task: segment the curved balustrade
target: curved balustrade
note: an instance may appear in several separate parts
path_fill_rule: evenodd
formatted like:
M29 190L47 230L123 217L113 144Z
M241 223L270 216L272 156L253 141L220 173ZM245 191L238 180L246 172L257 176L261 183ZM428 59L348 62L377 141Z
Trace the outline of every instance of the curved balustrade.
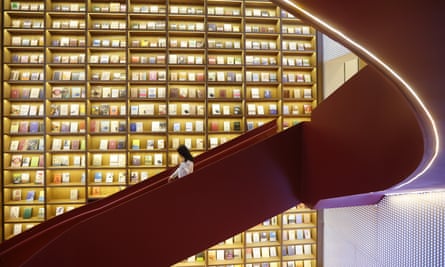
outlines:
M57 225L69 216L82 215L82 208L38 226L1 245L0 265L16 266L23 262L25 266L77 266L88 261L89 265L112 266L168 266L221 240L246 229L264 219L285 210L300 201L319 207L357 205L376 202L395 185L403 185L394 192L406 189L444 188L445 183L443 177L443 157L439 156L430 169L426 169L438 151L439 140L424 108L399 80L375 58L314 18L284 2L273 0L277 4L329 35L363 58L369 65L322 103L313 111L312 123L304 123L277 134L273 134L252 144L246 141L241 149L233 147L234 142L229 142L224 148L231 152L226 155L223 148L215 149L211 160L202 159L194 173L167 186L160 186L153 190L143 191L144 183L139 184L106 200L88 205L85 209L96 208L108 201L119 203L111 209L103 209L99 214L80 219L69 227L47 232L36 241L27 243L36 232L51 224ZM350 37L379 54L404 77L408 78L428 104L433 116L441 121L437 130L443 131L444 114L443 107L445 77L439 67L444 56L440 34L435 30L444 20L439 7L432 1L423 1L421 6L408 3L401 4L384 1L372 1L365 7L358 1L304 1L305 8L347 32ZM422 33L423 42L411 42L413 29ZM124 197L133 190L139 192L129 199ZM420 53L418 48L426 48L434 53ZM420 177L404 185L407 180L418 175ZM407 22L402 24L392 23L400 19ZM423 62L421 68L412 62ZM20 244L28 243L29 248L23 248ZM164 180L165 176L150 181Z
M445 188L443 173L444 159L441 155L440 133L445 128L443 103L445 93L442 89L445 79L441 71L445 54L442 47L443 35L437 32L444 19L439 10L442 4L432 1L413 2L409 4L396 2L374 1L365 5L352 1L291 1L271 0L276 4L340 43L364 60L369 65L315 109L305 138L307 166L305 165L306 175L302 176L307 201L318 208L360 205L376 203L386 194L439 189ZM321 163L325 168L318 168Z

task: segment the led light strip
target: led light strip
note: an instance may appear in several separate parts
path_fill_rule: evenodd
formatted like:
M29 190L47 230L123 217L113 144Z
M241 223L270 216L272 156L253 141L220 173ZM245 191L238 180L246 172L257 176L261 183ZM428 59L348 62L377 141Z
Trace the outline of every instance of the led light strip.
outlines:
M434 143L434 151L432 157L428 161L424 167L415 176L404 182L392 188L394 189L398 189L409 184L414 181L421 176L427 171L429 170L436 159L438 155L440 147L440 139L437 127L432 115L429 111L426 106L410 85L404 80L398 74L375 55L351 39L341 32L297 5L297 4L291 1L287 0L282 0L277 3L282 1L296 10L330 31L330 32L334 33L347 43L368 56L389 73L398 81L402 84L405 88L414 98L418 103L423 111L426 115L431 125L433 131Z

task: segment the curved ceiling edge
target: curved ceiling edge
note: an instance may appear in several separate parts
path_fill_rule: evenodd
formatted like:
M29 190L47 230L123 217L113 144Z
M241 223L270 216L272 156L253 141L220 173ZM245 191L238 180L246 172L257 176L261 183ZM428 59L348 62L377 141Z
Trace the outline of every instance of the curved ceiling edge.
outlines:
M352 51L369 64L374 66L398 86L401 92L406 98L408 102L415 110L424 135L425 148L425 152L423 160L412 174L401 182L390 189L394 192L413 182L427 172L436 159L439 153L440 143L440 139L436 123L431 113L424 102L420 98L414 89L408 83L380 58L350 38L344 33L336 29L318 17L299 6L295 1L285 0L270 0L290 13L300 18L328 36Z

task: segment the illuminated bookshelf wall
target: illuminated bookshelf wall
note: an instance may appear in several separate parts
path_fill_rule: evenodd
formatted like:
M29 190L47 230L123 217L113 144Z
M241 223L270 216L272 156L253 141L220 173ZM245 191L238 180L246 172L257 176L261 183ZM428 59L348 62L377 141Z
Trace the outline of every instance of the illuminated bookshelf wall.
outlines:
M2 165L3 240L56 215L116 192L178 164L177 145L185 144L197 155L277 117L280 130L302 121L307 121L318 100L317 41L315 30L267 1L186 1L153 1L149 4L141 0L107 2L94 0L12 1L3 1L2 14L2 97L3 101L2 124L3 134L2 151L4 155ZM277 226L283 227L279 218Z

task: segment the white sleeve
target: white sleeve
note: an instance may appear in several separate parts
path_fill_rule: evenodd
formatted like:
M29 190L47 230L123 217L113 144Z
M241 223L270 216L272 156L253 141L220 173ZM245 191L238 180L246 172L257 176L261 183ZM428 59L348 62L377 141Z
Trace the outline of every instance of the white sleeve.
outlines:
M172 178L174 178L178 176L179 171L179 167L177 168L176 169L170 176Z
M193 161L189 161L187 166L188 174L193 173L194 169L194 163Z

